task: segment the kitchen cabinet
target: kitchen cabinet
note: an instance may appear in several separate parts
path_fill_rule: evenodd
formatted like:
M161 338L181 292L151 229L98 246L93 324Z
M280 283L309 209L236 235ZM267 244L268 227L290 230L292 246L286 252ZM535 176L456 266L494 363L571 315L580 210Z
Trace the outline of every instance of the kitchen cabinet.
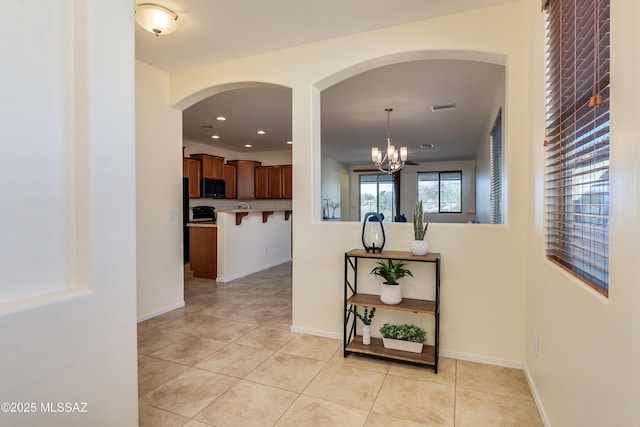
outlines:
M355 249L345 253L344 281L344 333L343 354L345 358L350 353L372 355L389 359L394 359L432 366L436 375L438 370L439 350L440 296L440 253L429 253L424 256L416 256L404 251L384 251L380 253L367 252L362 249ZM358 293L357 282L358 260L364 258L382 260L401 260L407 262L423 262L435 264L435 287L433 300L404 298L399 304L392 305L382 303L378 295ZM410 312L434 317L434 346L424 344L422 353L413 353L385 348L382 339L372 337L369 345L363 345L362 336L356 335L356 318L347 310L351 309L356 310L361 307Z
M237 167L226 163L223 167L223 176L225 183L225 199L237 199L236 183L236 179Z
M282 173L282 199L292 199L292 165L284 165L281 167Z
M236 198L240 200L252 200L256 198L255 191L255 172L257 167L261 166L261 162L259 162L248 160L231 160L226 163L236 167Z
M191 158L183 158L183 176L188 178L188 194L189 198L199 198L200 196L201 163L199 160Z
M267 166L256 168L256 198L261 199L279 199L283 197L284 166Z
M189 225L189 232L190 269L193 271L194 277L201 278L216 279L217 275L217 227L210 225Z
M191 158L197 159L201 161L201 177L209 179L224 179L223 173L224 162L224 158L207 154L191 154Z

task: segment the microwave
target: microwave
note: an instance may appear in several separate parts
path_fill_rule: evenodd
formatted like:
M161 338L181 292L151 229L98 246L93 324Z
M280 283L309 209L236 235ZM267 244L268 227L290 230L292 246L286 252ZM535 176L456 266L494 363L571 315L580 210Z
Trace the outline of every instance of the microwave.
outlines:
M225 198L225 184L224 180L212 179L206 179L201 179L200 186L200 192L201 198Z

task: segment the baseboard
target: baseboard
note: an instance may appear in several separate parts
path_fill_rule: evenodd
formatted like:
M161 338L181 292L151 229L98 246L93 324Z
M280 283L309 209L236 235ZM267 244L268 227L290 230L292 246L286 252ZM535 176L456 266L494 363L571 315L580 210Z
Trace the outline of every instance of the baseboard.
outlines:
M292 332L328 338L334 339L342 341L343 339L343 335L327 331L317 330L297 327L293 324L290 329Z
M284 260L280 260L270 264L259 267L259 268L243 272L243 273L235 275L222 277L218 276L215 281L219 282L224 283L245 277L252 274L257 273L270 268L287 263L293 260L289 258Z
M153 318L166 313L185 306L185 302L183 300L182 302L162 309L145 315L141 316L137 318L137 322L139 323L146 320Z
M465 353L448 351L446 350L440 349L439 355L445 357L460 360L480 363L497 366L516 369L524 370L525 366L523 362L501 359Z
M534 382L526 365L524 367L524 371L528 384L533 395L533 397L537 407L544 426L547 427L551 427L551 424L545 411L543 406L539 395Z

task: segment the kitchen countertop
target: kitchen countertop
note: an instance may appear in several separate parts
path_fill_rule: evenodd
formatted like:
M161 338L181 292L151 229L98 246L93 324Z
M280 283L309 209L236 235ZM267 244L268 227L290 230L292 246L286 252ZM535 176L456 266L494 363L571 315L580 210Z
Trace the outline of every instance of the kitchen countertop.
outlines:
M258 209L253 208L249 209L226 209L216 210L217 213L241 213L245 212L249 213L256 212L260 213L265 212L279 212L292 211L292 209L290 208L264 208Z
M196 220L196 221L187 223L187 227L217 227L217 223L214 221L200 221Z

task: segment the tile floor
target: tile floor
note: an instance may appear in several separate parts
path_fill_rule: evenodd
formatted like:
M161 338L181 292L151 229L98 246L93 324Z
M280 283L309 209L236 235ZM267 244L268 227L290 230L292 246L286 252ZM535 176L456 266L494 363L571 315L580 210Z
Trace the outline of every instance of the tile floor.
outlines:
M541 426L542 422L522 371L445 358L441 358L438 375L428 368L352 355L343 359L341 341L290 332L291 306L291 264L286 264L228 283L190 278L185 285L185 307L140 323L138 329L140 426L233 427L256 426L355 426L378 427L401 426Z

